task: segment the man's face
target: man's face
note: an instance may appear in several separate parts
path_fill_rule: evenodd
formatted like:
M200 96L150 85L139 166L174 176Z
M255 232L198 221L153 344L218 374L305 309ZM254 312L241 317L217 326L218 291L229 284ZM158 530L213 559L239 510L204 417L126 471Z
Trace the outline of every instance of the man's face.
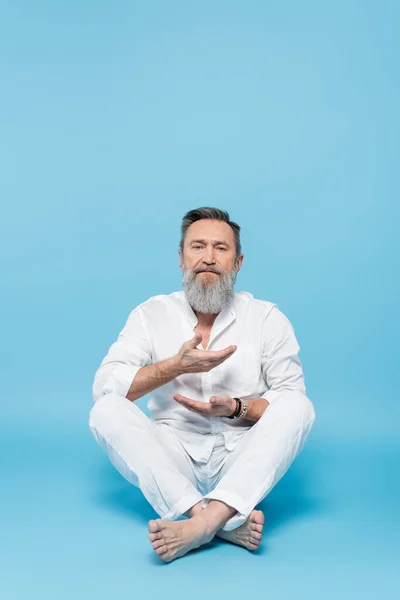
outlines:
M180 266L182 271L185 269L193 270L196 275L198 274L202 281L206 284L212 284L218 278L218 274L222 271L232 271L235 265L236 253L234 234L232 228L226 223L221 221L206 219L202 219L192 224L187 230L184 242L183 255L180 252ZM237 272L240 269L243 259L242 253L239 257ZM213 272L203 272L207 269Z
M202 219L192 224L187 230L184 242L183 255L179 250L180 262L180 267L183 274L183 284L187 298L195 310L206 313L219 313L229 302L233 296L233 285L243 260L242 253L236 262L236 250L233 229L226 223L221 221L206 219Z

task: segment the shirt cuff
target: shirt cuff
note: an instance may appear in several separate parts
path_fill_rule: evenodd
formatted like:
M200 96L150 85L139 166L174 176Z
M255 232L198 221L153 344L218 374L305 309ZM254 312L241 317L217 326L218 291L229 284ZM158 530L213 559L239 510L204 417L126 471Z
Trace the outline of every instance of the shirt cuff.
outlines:
M103 394L114 393L127 397L126 396L137 373L142 367L140 366L131 366L123 364L115 368L111 376L107 381L103 388Z
M274 402L280 395L286 392L291 392L289 391L305 394L304 390L302 389L295 389L291 390L286 388L279 390L270 390L266 391L262 396L259 397L266 399L270 404Z
M285 390L269 390L260 397L263 398L269 402L269 404L273 403Z

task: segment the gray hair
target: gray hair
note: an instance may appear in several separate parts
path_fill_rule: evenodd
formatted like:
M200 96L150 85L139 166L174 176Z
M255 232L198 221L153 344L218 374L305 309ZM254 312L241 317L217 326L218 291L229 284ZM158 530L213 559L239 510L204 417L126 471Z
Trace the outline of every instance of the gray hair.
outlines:
M184 215L181 225L181 233L180 248L183 254L184 241L188 228L195 222L202 219L209 219L222 221L227 223L233 229L236 251L236 261L241 253L240 230L240 226L236 223L230 220L229 213L226 211L211 207L202 207L200 208L191 210Z

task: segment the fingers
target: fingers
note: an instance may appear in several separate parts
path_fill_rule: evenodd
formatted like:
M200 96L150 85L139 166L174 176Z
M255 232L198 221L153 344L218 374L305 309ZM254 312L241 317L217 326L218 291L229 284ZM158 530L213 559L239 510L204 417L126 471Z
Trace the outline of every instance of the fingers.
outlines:
M224 360L230 356L236 351L237 347L238 346L234 345L226 348L222 350L216 351L207 351L207 356L209 359L213 359L217 361L220 360Z
M234 405L234 408L236 408L237 404L229 395L223 394L222 395L212 396L208 399L211 406L211 413L217 416L228 416L233 413L233 409L232 404Z
M219 396L212 396L209 401L211 404L216 405L221 405L225 404L226 400L226 398Z
M221 353L232 354L236 351L237 347L237 345L232 345L220 351L217 351Z
M211 407L208 405L204 403L202 407L195 407L192 405L188 404L184 402L181 402L181 406L182 405L188 410L195 413L205 416L209 415L211 412Z
M208 417L209 416L225 416L229 402L232 402L231 398L227 395L210 396L209 402L200 402L183 396L179 394L175 394L173 397L176 401L187 409L198 414Z
M189 410L205 415L209 414L212 408L209 403L200 402L183 396L179 394L177 394L172 397L179 403Z
M194 336L191 340L188 341L189 346L194 349L199 344L202 339L202 334L196 332Z

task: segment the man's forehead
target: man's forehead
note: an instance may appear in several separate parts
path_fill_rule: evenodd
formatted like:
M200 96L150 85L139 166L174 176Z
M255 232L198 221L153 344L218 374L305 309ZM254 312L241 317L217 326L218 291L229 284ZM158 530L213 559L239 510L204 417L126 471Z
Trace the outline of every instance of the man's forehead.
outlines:
M189 243L196 241L204 243L208 243L210 241L213 243L223 243L230 244L234 238L232 228L226 223L221 221L205 220L199 220L192 224L187 230L186 239Z
M229 244L228 240L224 239L208 238L201 237L203 238L188 239L188 243L199 243L206 244L210 241L214 244L222 244L229 245Z

